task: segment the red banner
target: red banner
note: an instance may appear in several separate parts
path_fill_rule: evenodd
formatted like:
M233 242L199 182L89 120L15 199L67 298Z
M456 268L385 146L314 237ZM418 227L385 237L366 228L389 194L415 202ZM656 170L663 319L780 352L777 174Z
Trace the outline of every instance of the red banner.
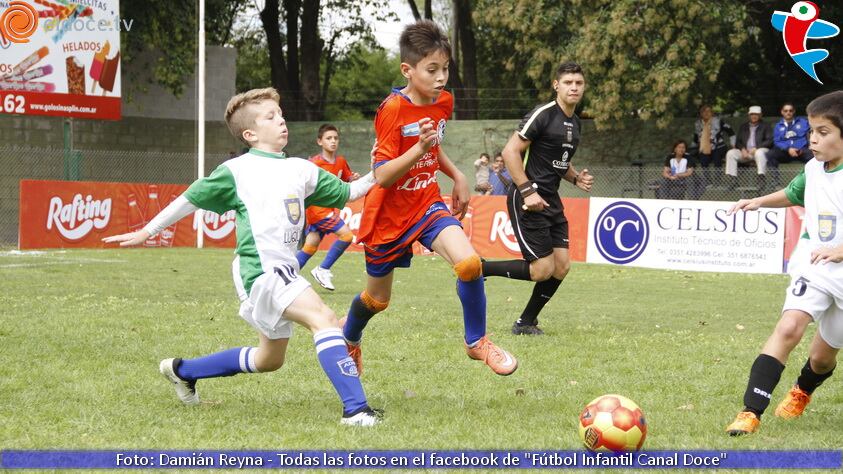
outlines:
M505 196L472 196L466 216L462 221L464 230L478 254L487 258L520 258L521 254L512 227L507 210ZM562 200L569 223L570 256L573 261L585 261L587 244L588 212L588 198L567 198ZM341 217L356 235L359 228L362 209L362 199L348 204L341 211ZM327 250L336 239L331 234L321 241L320 249ZM417 242L413 253L420 254L432 254ZM363 251L362 246L356 243L349 247L349 251ZM450 206L450 198L445 195L445 203Z
M186 191L187 185L21 180L20 188L19 248L24 249L49 248L102 248L108 246L101 242L102 237L134 231L141 228L177 196ZM467 214L463 221L464 230L478 254L491 258L518 258L521 254L511 226L504 196L473 196ZM588 198L562 199L569 222L570 253L573 261L585 261L588 218ZM221 215L210 212L204 212L205 245L211 247L234 247L236 243L234 210ZM192 215L183 219L146 243L147 247L195 247L197 223ZM349 203L341 211L341 216L355 234L359 228L363 203L362 199ZM320 247L326 250L336 238L332 235L325 238ZM419 254L430 254L420 244L414 250ZM354 244L348 250L362 252L362 245ZM450 198L445 196L446 204L450 205Z
M784 268L786 269L791 255L803 232L802 222L805 212L803 207L793 206L786 209L785 233L784 248Z
M163 184L48 181L21 180L20 185L19 248L24 249L47 248L100 248L108 246L100 241L106 236L124 233L140 229L163 208L187 189L187 185ZM234 211L221 215L209 212L204 212L205 245L211 247L235 247ZM195 246L197 225L194 216L189 216L163 231L145 243L147 247L185 247Z

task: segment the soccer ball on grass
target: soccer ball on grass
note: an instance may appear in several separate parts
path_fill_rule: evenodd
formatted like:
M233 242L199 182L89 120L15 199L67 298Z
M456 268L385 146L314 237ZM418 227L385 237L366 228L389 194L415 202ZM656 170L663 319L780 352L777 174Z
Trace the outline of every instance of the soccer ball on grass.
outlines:
M579 434L586 448L591 451L609 451L618 452L639 450L643 444L647 431L647 426L643 412L634 401L620 395L610 394L601 396L586 405L579 418Z

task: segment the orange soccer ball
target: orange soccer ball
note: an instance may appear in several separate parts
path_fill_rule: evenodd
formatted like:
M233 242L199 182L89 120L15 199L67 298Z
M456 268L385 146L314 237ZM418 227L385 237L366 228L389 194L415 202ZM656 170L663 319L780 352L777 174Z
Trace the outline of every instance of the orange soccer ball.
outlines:
M586 448L590 451L610 451L614 452L635 451L639 450L643 444L647 434L647 426L643 412L635 402L621 395L610 394L601 396L586 405L579 418L579 434Z

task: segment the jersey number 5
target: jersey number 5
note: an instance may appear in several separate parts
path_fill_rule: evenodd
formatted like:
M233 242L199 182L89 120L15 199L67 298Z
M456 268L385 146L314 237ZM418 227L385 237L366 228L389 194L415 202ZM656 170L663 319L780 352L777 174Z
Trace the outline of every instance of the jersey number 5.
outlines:
M810 281L803 277L799 277L794 283L794 287L791 293L795 296L800 297L804 295L807 289L807 285Z

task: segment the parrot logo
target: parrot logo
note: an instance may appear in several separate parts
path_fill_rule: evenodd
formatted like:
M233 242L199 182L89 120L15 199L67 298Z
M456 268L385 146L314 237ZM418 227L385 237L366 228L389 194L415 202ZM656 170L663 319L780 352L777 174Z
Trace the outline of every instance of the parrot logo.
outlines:
M788 52L799 67L818 83L822 84L816 73L814 66L828 57L830 53L825 49L806 49L806 39L821 39L835 37L841 31L837 26L829 22L819 19L819 8L811 1L799 1L792 6L790 12L774 11L771 20L772 26L783 33L783 39Z

